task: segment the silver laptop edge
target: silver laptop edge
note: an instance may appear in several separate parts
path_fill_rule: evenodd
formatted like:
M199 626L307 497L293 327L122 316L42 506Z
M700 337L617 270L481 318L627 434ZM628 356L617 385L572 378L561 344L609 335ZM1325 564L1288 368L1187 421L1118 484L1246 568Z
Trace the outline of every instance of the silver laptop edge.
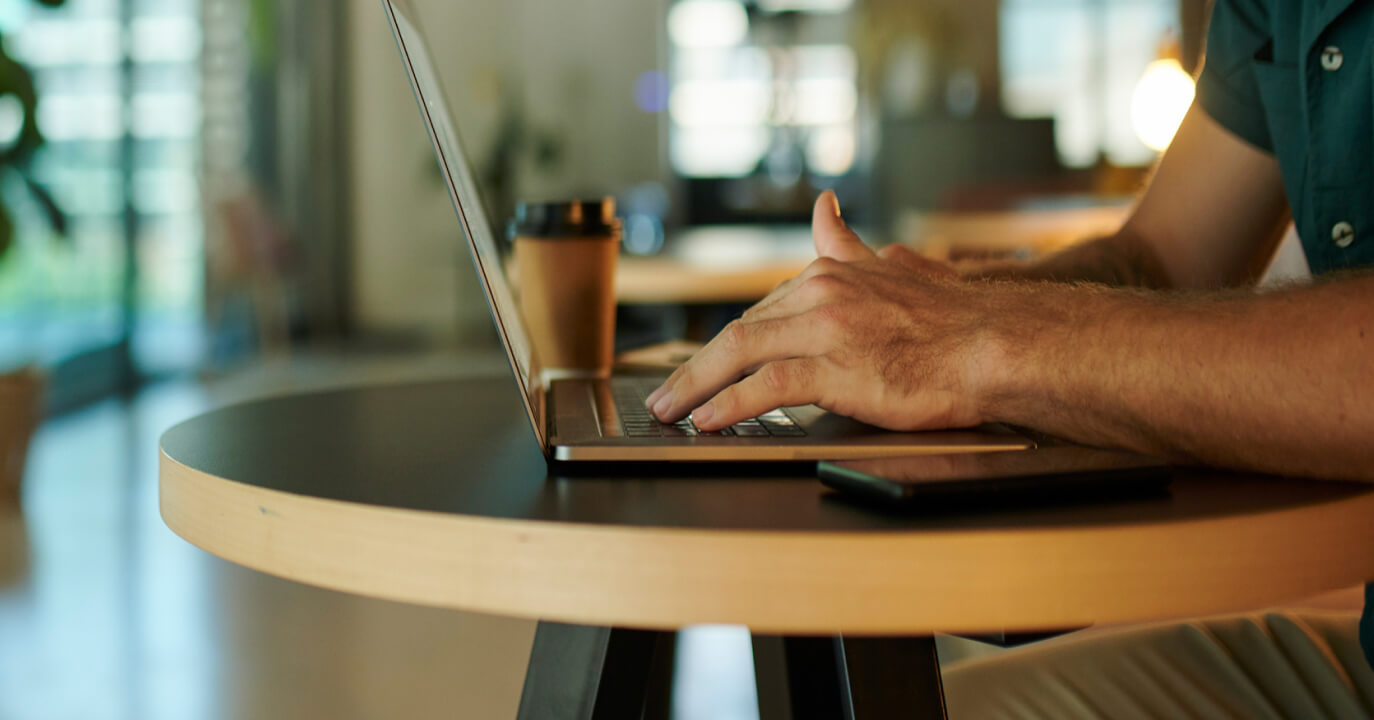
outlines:
M526 411L542 450L548 456L549 443L546 434L546 403L540 367L509 286L505 282L500 256L457 134L451 123L451 114L424 40L413 22L414 11L405 0L382 0L415 96L443 173L453 206L461 224L486 298L509 361L518 381ZM474 209L471 215L465 211L465 205Z
M1008 431L975 430L921 433L884 433L812 407L795 409L804 418L809 437L717 437L645 438L605 437L595 412L604 405L597 400L597 381L558 381L546 388L539 364L504 273L496 243L452 121L451 115L410 0L381 0L434 148L502 343L517 380L528 417L545 456L558 461L785 461L854 459L911 454L1025 449L1035 445L1025 437ZM557 413L550 423L550 390Z

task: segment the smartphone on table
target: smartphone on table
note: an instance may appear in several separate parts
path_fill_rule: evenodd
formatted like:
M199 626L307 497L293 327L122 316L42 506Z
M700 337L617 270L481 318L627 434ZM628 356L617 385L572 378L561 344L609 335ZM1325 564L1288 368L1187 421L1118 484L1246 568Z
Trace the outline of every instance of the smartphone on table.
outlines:
M895 506L994 505L1119 498L1161 492L1171 479L1169 464L1160 459L1126 452L1065 445L1007 451L941 454L818 463L818 475L823 484L859 499Z

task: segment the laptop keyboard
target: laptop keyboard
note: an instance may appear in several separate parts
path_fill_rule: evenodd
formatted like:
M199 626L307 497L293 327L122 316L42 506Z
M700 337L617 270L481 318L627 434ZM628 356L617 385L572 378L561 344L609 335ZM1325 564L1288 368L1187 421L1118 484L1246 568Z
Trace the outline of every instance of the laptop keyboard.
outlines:
M718 431L707 432L698 430L689 417L674 423L662 423L655 418L644 405L645 399L661 382L653 379L615 378L611 381L611 390L626 436L633 438L669 437L803 437L806 433L785 410L777 409Z

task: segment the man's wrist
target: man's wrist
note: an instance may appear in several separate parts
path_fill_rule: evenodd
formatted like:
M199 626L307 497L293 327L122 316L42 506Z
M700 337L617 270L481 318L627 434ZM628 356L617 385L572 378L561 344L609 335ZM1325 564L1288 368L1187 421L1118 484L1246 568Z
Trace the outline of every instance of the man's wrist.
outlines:
M1053 382L1052 369L1074 351L1075 335L1080 334L1090 319L1084 316L1090 309L1084 298L1073 296L1093 292L1083 288L1047 282L1031 283L995 282L985 282L981 291L985 296L978 340L974 343L973 382L979 412L984 421L1029 424L1035 420L1032 413L1044 411L1046 406L1041 400Z

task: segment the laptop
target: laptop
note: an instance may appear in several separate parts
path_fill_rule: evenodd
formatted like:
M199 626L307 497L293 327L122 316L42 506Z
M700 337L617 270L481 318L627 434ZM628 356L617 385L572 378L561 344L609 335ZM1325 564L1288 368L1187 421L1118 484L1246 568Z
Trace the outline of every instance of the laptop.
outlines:
M444 176L500 338L518 384L529 420L547 459L572 462L747 461L780 461L839 460L919 454L1025 449L1034 446L1029 439L1010 430L991 426L972 430L906 433L887 432L810 406L782 408L715 433L700 432L687 420L674 424L660 423L647 412L642 401L664 378L613 374L607 378L546 378L535 355L502 266L500 253L475 180L462 149L415 11L409 0L383 0L383 5Z

